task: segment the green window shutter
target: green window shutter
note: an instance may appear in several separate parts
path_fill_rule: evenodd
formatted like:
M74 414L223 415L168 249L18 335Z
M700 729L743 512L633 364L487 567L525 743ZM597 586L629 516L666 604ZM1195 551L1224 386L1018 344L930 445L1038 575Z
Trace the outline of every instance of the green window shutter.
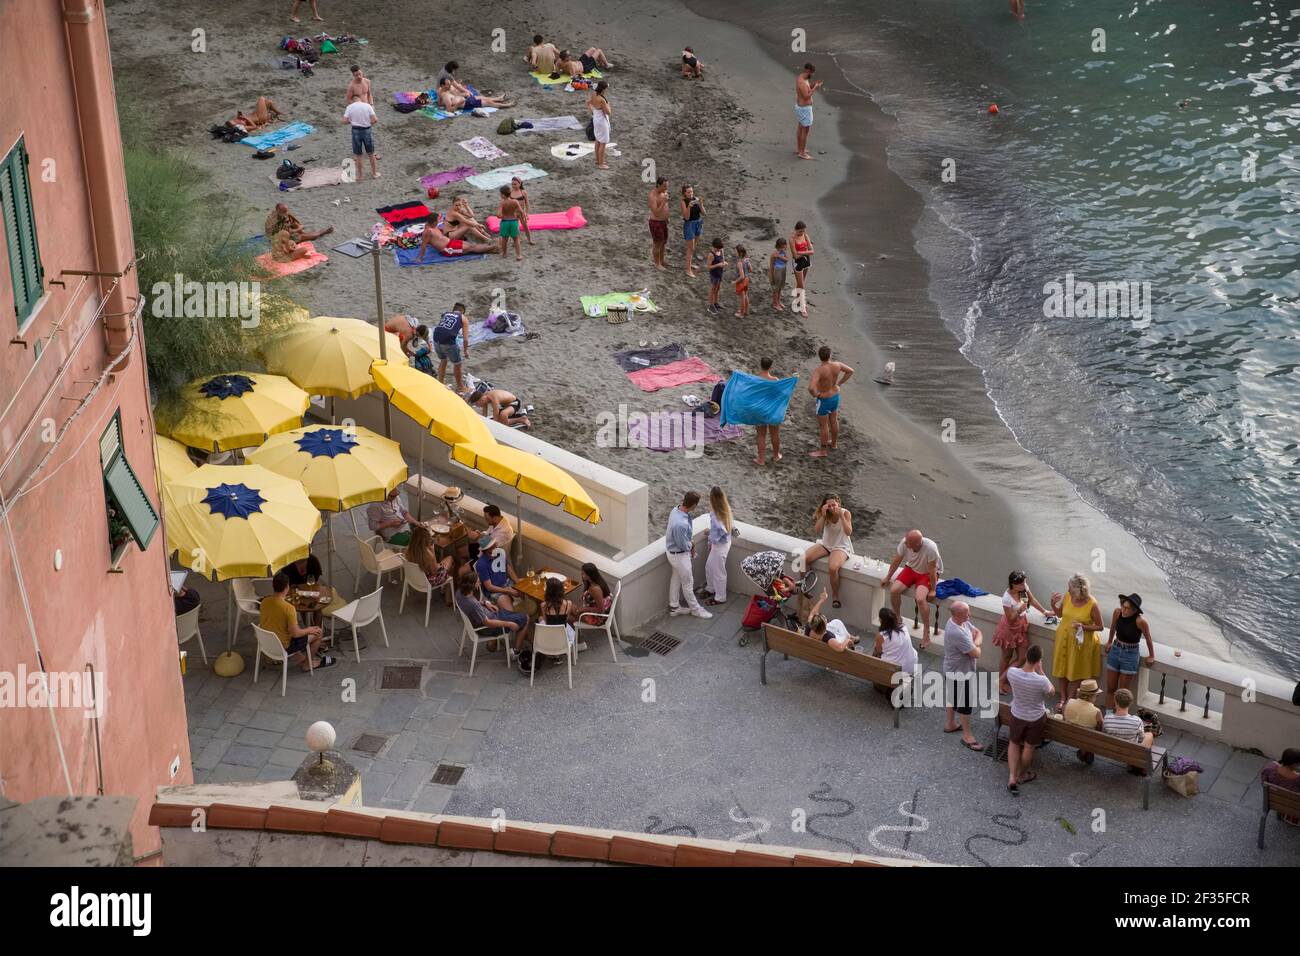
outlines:
M159 524L156 513L124 455L118 455L105 474L105 481L111 498L130 530L141 551L146 549Z
M40 257L28 171L28 155L21 139L0 165L0 205L3 211L5 238L15 299L16 318L20 331L42 295L44 272Z

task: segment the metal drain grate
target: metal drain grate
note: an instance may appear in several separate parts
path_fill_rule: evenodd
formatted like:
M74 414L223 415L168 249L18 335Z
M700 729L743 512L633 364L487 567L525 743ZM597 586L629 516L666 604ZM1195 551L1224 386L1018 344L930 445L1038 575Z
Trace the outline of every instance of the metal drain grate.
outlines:
M664 632L656 631L639 644L640 648L663 656L667 655L677 648L682 642L678 639Z
M466 768L462 766L445 764L440 764L436 769L431 779L431 783L453 786L457 784L461 778Z
M383 671L381 682L381 689L420 689L424 669L420 666L386 666Z
M387 743L388 738L384 736L363 733L356 739L351 748L354 751L370 754L378 754Z

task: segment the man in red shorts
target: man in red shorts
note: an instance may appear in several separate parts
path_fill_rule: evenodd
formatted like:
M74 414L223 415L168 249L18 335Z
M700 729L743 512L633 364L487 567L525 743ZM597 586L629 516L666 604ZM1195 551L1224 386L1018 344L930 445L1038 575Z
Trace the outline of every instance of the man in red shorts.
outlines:
M495 253L499 251L496 243L467 243L462 239L450 239L434 222L428 222L423 231L417 258L418 261L424 261L429 246L446 256L455 256L465 254L484 254Z
M665 177L659 176L649 195L649 229L653 242L652 258L656 269L666 270L665 252L668 235L669 205L668 194L668 182Z
M930 644L930 613L927 601L936 588L938 574L942 569L942 562L936 543L923 535L920 530L912 529L902 539L885 576L881 581L881 586L889 588L892 610L901 617L901 601L904 593L912 589L919 609L923 628L921 649L925 649ZM900 565L904 565L895 579L894 574Z

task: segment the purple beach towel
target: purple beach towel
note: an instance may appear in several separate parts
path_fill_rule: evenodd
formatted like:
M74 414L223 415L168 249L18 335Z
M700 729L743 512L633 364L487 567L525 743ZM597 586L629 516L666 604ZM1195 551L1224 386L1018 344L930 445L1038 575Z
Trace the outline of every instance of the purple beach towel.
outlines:
M440 188L451 183L463 180L475 174L474 166L460 166L453 169L434 173L420 178L420 184L424 189L435 188Z
M665 452L690 446L706 445L740 438L743 430L738 426L720 426L717 419L707 417L701 412L661 412L650 415L628 415L627 436L629 445Z

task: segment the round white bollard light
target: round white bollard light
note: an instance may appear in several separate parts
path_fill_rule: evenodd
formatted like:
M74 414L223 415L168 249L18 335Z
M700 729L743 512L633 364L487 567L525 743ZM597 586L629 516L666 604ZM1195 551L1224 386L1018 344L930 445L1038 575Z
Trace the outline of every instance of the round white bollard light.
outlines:
M308 729L305 737L305 741L310 750L316 753L323 753L334 746L336 739L336 732L332 725L325 721L319 721L312 724Z

